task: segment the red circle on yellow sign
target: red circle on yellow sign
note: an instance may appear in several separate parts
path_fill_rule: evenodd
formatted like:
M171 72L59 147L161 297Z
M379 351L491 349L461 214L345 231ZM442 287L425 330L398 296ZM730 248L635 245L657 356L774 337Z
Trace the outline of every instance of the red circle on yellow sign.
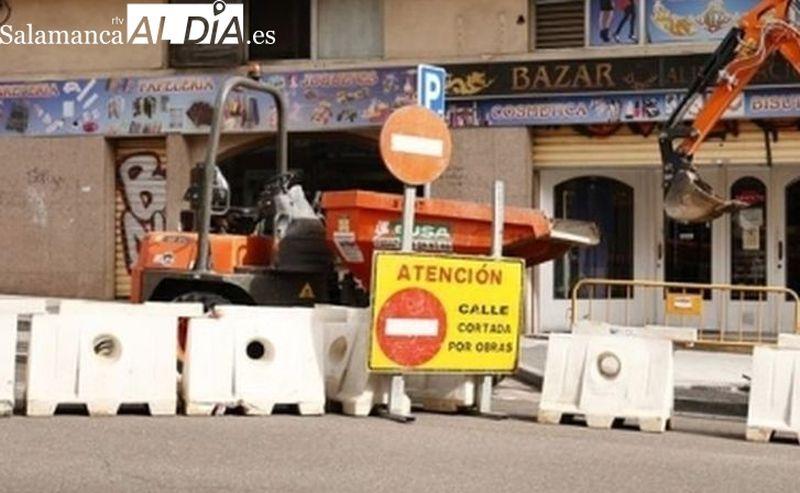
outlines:
M377 320L377 341L383 353L392 361L402 366L415 367L428 362L439 352L444 342L447 330L447 318L445 310L439 299L427 290L420 288L408 288L397 292L388 298L381 308Z

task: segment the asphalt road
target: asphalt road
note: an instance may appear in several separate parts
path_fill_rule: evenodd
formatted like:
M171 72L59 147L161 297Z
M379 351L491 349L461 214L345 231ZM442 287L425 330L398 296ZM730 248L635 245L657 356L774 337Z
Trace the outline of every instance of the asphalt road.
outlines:
M496 394L495 408L512 413L509 419L498 421L474 417L419 413L413 424L400 424L377 418L353 418L332 414L321 417L302 417L286 414L263 418L232 416L208 418L125 416L102 418L71 416L35 419L16 416L0 420L0 492L188 491L195 492L249 491L258 492L498 492L545 491L549 492L658 491L681 492L796 491L800 447L794 442L754 444L743 441L744 422L678 417L673 420L673 430L662 435L644 434L633 428L597 431L579 425L538 425L533 418L538 395L514 381L503 383Z

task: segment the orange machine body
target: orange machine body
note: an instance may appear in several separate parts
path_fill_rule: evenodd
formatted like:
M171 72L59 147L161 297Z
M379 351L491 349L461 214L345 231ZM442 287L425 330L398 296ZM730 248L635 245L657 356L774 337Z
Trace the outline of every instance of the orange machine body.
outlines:
M727 200L714 194L711 185L703 181L693 162L694 155L712 132L733 102L774 54L779 53L800 73L800 31L791 18L791 0L761 0L756 6L742 16L737 25L731 29L708 59L662 129L659 139L665 185L664 210L671 219L687 223L704 223L727 213L732 213L750 206L747 202L735 199ZM690 115L693 104L702 97L703 105L695 115Z
M695 118L692 132L681 145L682 152L688 156L694 155L735 99L745 88L766 62L777 51L800 73L800 33L789 24L790 5L792 0L763 0L742 17L739 23L742 33L738 54L724 70L724 75L707 97L702 108Z
M149 232L141 241L138 258L132 269L132 278L131 301L142 302L142 275L144 271L157 269L164 270L186 271L194 268L197 252L197 234L185 232ZM222 274L234 273L238 267L253 266L269 266L273 241L271 236L210 235L211 266L215 272Z

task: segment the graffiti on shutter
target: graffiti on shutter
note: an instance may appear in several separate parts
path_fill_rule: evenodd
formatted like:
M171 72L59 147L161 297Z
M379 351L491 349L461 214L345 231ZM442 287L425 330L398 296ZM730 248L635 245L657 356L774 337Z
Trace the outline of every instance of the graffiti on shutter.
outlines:
M121 157L117 162L116 176L117 182L117 268L116 293L117 297L127 297L130 292L130 275L132 267L137 262L140 243L146 232L164 230L166 225L166 167L161 154L147 150L132 152Z

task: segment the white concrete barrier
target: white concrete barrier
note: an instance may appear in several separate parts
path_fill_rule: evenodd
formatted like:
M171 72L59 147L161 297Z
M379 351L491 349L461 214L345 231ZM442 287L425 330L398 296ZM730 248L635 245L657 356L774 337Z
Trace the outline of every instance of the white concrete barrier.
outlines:
M58 313L62 315L107 314L134 314L161 315L179 317L199 317L204 315L203 303L152 302L148 302L141 304L118 302L112 302L72 299L60 301Z
M687 343L691 344L697 341L697 328L656 325L646 325L643 327L627 326L611 324L604 322L584 319L576 322L572 327L571 333L581 335L617 335L633 337L663 339L668 339L674 342Z
M176 411L175 364L176 354L176 317L138 314L131 312L121 316L117 313L84 313L80 315L35 315L32 320L27 372L27 415L32 416L51 416L59 404L85 404L90 415L114 415L121 404L148 404L151 415L174 415Z
M367 360L366 347L357 337L368 337L371 312L367 309L322 305L316 305L315 310L315 319L324 332L325 378L327 399L343 403L343 409L347 414L364 416L369 414L374 406L388 404L388 384L384 375L366 373ZM455 412L466 407L474 406L476 397L475 378L469 375L405 375L405 393L409 399L406 409L410 410L410 401L429 410L441 412ZM355 349L358 344L359 350L357 356Z
M319 333L323 333L323 349L326 396L335 395L340 389L352 356L355 340L355 326L352 322L353 317L357 317L356 309L341 307L330 308L326 307L322 308L318 306L315 310L315 323L318 327Z
M778 335L778 347L784 349L800 349L800 335L794 334L783 333Z
M768 442L775 432L792 433L800 440L800 336L780 334L778 348L756 347L753 354L753 369L749 399L746 438L750 441Z
M149 315L167 315L176 317L176 324L180 334L185 334L186 328L186 322L188 318L205 316L203 304L198 302L147 302L139 304L135 303L72 299L60 300L58 314L80 316L86 314L104 314L110 316L120 316L144 314ZM183 361L183 348L179 346L176 358Z
M296 404L301 415L323 415L325 406L322 332L315 330L313 308L219 306L214 309L219 318L203 319L190 319L183 375L181 387L187 415L209 415L222 408L241 406L249 415L270 415L275 404Z
M328 351L339 355L335 363L330 364L327 371L330 378L326 387L326 395L329 400L342 404L342 412L348 415L359 416L368 416L376 406L389 405L390 376L368 372L368 351L371 322L371 310L368 308L348 309L348 317L345 323L327 324L325 340L329 341ZM405 393L397 406L403 415L411 415L411 401ZM347 342L347 348L336 347L336 340Z
M0 314L8 314L25 315L42 314L47 313L46 304L46 299L42 298L35 298L19 297L8 298L4 297L0 299Z
M564 414L583 414L589 427L609 428L616 418L633 418L638 420L640 429L644 431L661 432L665 430L672 413L674 391L672 342L667 340L622 336L566 334L550 335L544 381L538 417L540 423L559 423Z
M15 379L17 336L17 315L13 313L0 313L0 416L11 415L13 412L15 400Z

